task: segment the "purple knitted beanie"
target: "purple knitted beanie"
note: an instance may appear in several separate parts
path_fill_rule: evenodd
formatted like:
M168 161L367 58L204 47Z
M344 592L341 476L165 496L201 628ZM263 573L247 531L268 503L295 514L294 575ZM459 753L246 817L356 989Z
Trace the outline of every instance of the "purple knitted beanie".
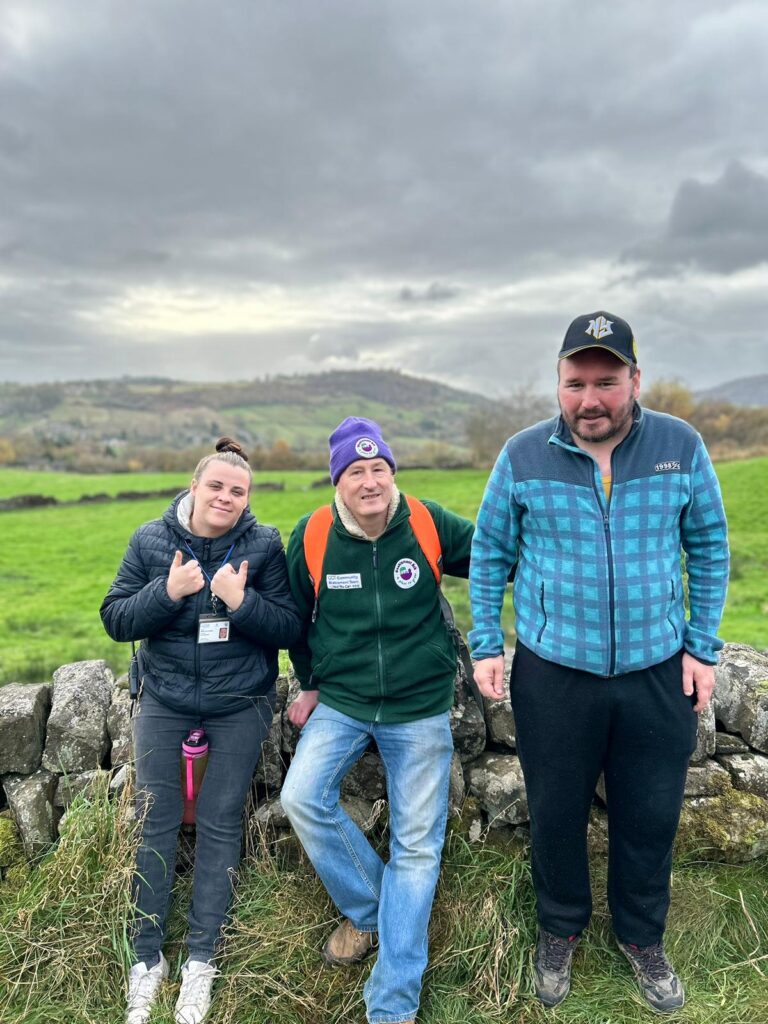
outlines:
M396 463L391 451L382 436L380 426L370 419L358 417L346 417L329 437L330 454L330 472L332 481L335 486L340 476L351 463L359 459L383 458L396 472Z

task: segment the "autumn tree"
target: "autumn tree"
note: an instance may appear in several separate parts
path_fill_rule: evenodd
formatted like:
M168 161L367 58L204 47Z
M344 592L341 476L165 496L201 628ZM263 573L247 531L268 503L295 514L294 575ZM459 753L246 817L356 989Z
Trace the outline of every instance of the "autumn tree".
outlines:
M493 462L507 439L514 434L540 420L552 416L555 408L554 399L534 392L530 385L522 384L517 387L505 398L493 403L493 410L491 414L486 410L479 410L471 414L466 423L466 436L472 452L473 463L480 465L487 465Z
M677 380L667 380L661 379L642 392L641 399L642 405L647 408L672 415L691 422L696 405L695 399L689 389Z

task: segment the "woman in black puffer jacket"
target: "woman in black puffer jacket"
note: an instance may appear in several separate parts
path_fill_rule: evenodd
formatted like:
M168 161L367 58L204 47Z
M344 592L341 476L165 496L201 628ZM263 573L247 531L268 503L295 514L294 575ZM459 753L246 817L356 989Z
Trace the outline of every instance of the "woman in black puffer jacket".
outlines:
M299 616L290 594L283 547L277 529L260 525L247 508L252 474L239 444L222 437L215 453L200 460L189 490L178 496L162 518L145 524L135 532L116 577L100 609L106 631L117 641L142 640L140 651L141 691L134 723L138 810L144 821L135 877L136 918L133 944L136 963L130 971L126 1024L145 1024L168 967L162 949L182 808L180 773L181 744L191 729L203 727L209 744L208 768L197 800L195 869L189 918L188 951L176 1013L177 1024L200 1024L210 1005L215 953L231 896L231 874L239 863L242 809L263 742L272 722L278 649L294 642L300 630Z

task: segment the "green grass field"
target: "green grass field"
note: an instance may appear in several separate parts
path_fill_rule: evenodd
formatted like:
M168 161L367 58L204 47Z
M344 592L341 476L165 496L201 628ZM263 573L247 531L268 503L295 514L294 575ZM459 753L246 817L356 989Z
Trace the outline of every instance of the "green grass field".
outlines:
M95 505L49 507L0 514L3 541L0 552L0 682L46 680L60 664L90 658L105 658L118 671L127 666L127 652L104 634L97 611L110 584L132 532L140 523L160 515L168 503L166 498ZM768 649L768 523L762 513L763 496L768 492L768 458L717 465L730 523L733 571L721 634L725 639ZM39 493L70 501L82 495L187 485L187 477L177 474L133 474L98 476L0 470L0 498L22 493ZM257 480L284 481L283 492L258 492L253 495L252 509L261 521L277 525L286 543L293 526L302 515L332 497L331 487L311 489L310 484L323 474L316 472L270 472L257 475ZM397 475L400 489L437 501L470 518L474 519L487 477L486 470L405 470ZM458 624L466 631L470 622L466 582L446 579L445 590L454 606ZM511 638L513 622L509 598L503 621Z

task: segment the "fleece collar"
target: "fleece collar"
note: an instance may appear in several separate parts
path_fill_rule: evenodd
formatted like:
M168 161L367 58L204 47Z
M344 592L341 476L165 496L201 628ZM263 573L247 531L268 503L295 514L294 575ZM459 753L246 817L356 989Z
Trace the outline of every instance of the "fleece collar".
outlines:
M343 501L337 488L334 503L340 520L347 531L353 536L363 540L369 541L370 539ZM386 525L388 526L399 505L400 499L400 492L394 483L393 490L387 512Z

